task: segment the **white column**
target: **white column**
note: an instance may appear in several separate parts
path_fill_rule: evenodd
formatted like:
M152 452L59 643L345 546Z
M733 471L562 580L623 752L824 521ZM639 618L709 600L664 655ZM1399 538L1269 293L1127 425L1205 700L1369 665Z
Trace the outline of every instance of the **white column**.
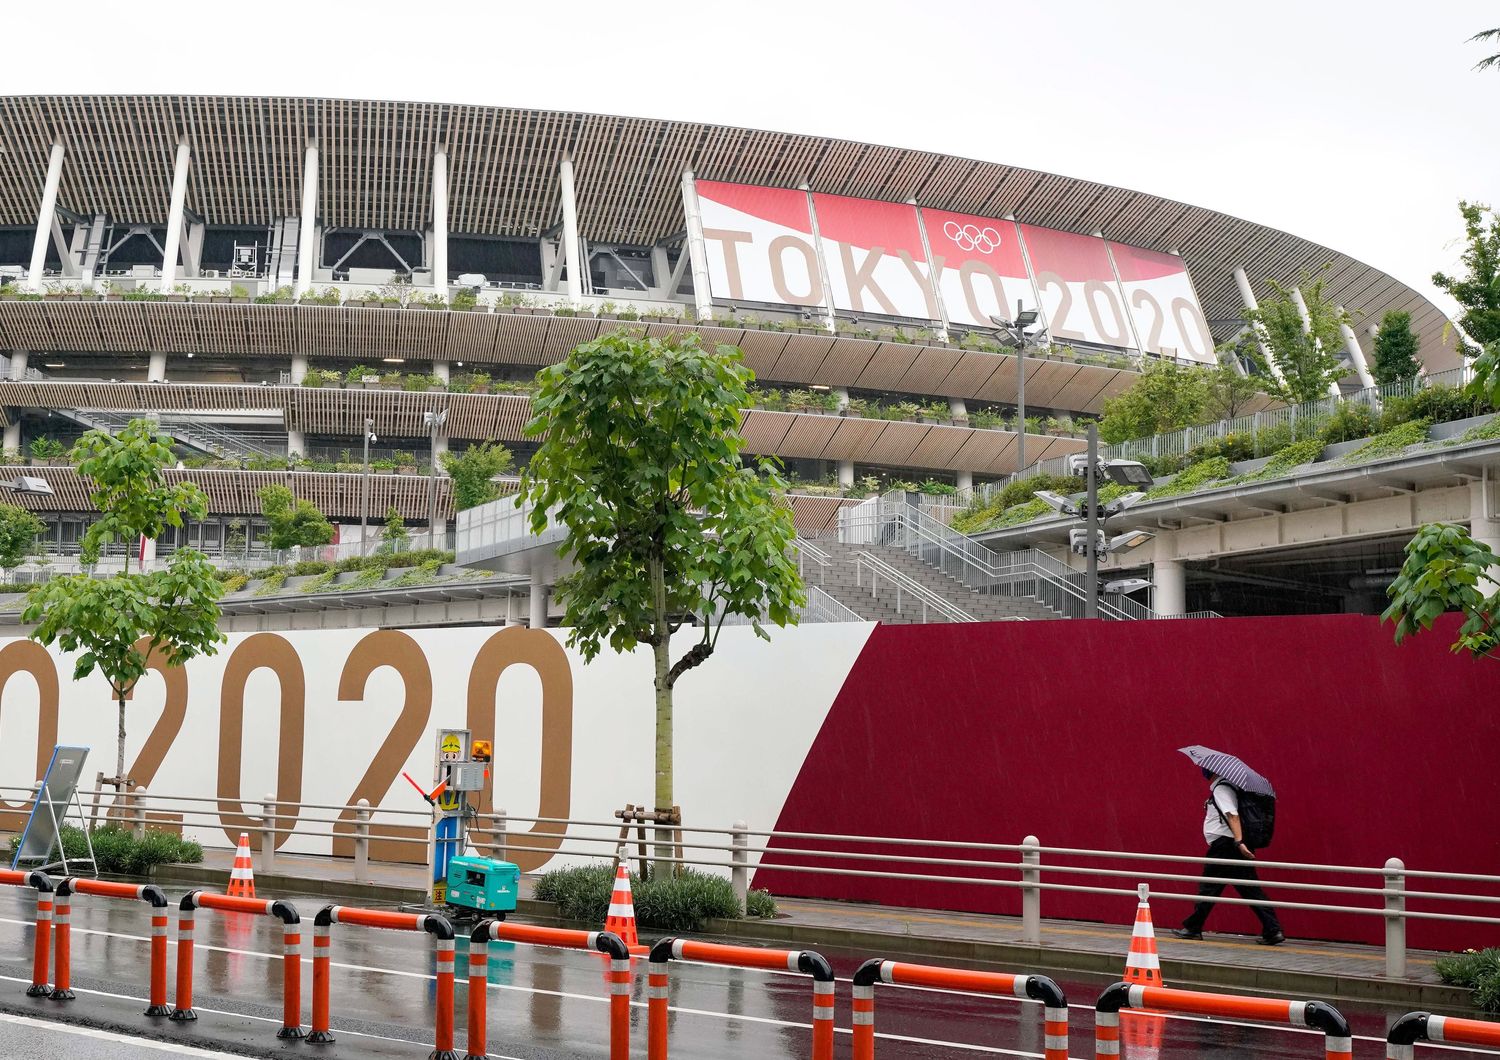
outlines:
M1340 332L1344 342L1345 348L1361 383L1366 388L1373 388L1376 384L1356 335L1352 328L1346 323L1341 323ZM1346 311L1340 306L1338 311L1342 314Z
M541 566L533 566L530 575L530 627L534 629L545 628L547 624L548 611L547 604L547 587L544 582Z
M19 453L22 441L21 429L19 420L13 420L5 425L3 436L3 449L8 453ZM12 410L15 412L20 410Z
M434 152L433 165L433 243L432 268L434 287L437 293L446 299L448 294L448 193L446 147L441 146Z
M166 354L162 352L149 352L148 382L163 382L166 378Z
M300 297L311 288L313 281L315 246L318 178L318 147L316 141L310 141L306 146L302 193L301 218L299 227L298 270L294 285L294 295Z
M837 387L832 389L837 399L839 411L847 410L850 400L850 396L847 388Z
M697 321L712 319L712 306L707 259L706 245L693 172L687 169L682 176L682 195L687 235L686 251L689 255L694 292L695 313Z
M440 470L443 467L441 457L449 451L449 436L444 432L440 432L436 435L434 449L434 455L437 460Z
M1302 293L1298 287L1293 287L1291 291L1291 297L1298 310L1304 334L1311 335L1311 322L1309 313ZM1329 383L1329 396L1334 399L1339 399L1342 395L1337 379Z
M166 230L163 261L159 288L162 293L169 293L175 285L179 263L179 255L183 224L186 187L189 169L190 149L186 142L180 142L177 146Z
M307 355L293 354L291 360L290 378L293 385L300 385L308 372L309 366Z
M435 361L433 365L433 375L446 385L451 381L451 374L450 363L447 361Z
M1154 610L1161 615L1181 615L1186 612L1185 569L1181 561L1176 559L1157 559L1152 565L1151 573L1154 584Z
M52 145L37 222L27 284L32 292L42 291L47 241L50 237L53 218L55 214L59 183L64 156L64 146L59 142Z
M956 420L962 420L967 418L966 402L961 398L949 398L950 416Z
M1251 310L1258 310L1258 302L1245 272L1242 268L1236 268L1233 274L1244 308ZM1269 345L1265 342L1263 333L1257 325L1254 329L1257 335L1262 354L1268 369L1277 381L1284 384L1285 378L1274 360Z
M560 167L560 180L563 220L563 249L566 272L566 292L569 299L575 305L579 303L583 294L582 271L583 266L579 259L579 244L573 164L569 157L563 157Z
M10 355L10 379L17 381L24 379L28 367L29 351L23 350L13 350Z
M854 464L852 460L840 460L837 466L838 484L843 487L852 487L854 484Z
M288 456L304 457L306 453L305 433L300 430L288 430Z
M1477 542L1489 546L1492 551L1500 556L1500 519L1492 518L1489 513L1494 507L1494 495L1500 484L1488 478L1488 471L1486 477L1470 484L1471 498L1470 535ZM1500 585L1494 579L1500 576L1500 570L1491 567L1489 578L1481 579L1475 588L1487 595L1493 593Z
M973 487L973 471L961 470L956 471L956 484L961 496L960 499L966 501L972 493Z

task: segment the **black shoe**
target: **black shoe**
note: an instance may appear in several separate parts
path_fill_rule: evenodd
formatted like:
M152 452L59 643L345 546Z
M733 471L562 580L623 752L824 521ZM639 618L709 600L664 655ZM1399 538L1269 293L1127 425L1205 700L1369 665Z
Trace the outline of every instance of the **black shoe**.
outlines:
M1268 946L1276 946L1286 941L1286 937L1283 932L1278 931L1273 934L1259 936L1257 940L1258 944Z
M1178 939L1194 941L1202 940L1203 937L1201 931L1195 931L1185 928L1178 928L1173 930L1172 934Z

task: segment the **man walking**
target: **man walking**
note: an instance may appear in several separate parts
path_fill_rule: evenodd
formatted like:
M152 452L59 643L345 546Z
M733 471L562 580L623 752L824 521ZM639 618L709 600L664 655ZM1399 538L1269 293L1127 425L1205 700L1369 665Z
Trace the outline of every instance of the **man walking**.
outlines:
M1246 843L1241 823L1238 791L1206 768L1202 771L1210 784L1210 794L1206 804L1203 830L1208 846L1206 857L1220 860L1206 864L1199 890L1200 898L1215 898L1223 894L1227 887L1232 886L1240 897L1257 904L1249 906L1261 923L1260 944L1274 946L1286 940L1274 911L1267 902L1253 865L1254 854ZM1180 939L1201 940L1204 925L1215 904L1201 900L1174 935Z

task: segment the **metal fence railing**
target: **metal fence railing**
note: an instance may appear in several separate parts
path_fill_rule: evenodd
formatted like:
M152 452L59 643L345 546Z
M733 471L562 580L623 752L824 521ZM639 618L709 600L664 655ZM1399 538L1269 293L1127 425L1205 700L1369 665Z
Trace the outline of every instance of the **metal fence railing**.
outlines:
M882 582L887 592L894 594L894 606L898 616L905 613L904 607L918 609L923 623L928 622L929 610L952 622L976 622L976 618L909 576L886 563L869 551L857 551L852 554L856 573L856 588L867 587L872 598L880 599Z
M660 826L670 841L670 853L634 848L640 856L728 876L742 897L755 870L795 877L827 877L967 887L998 894L1019 892L1024 938L1040 944L1043 900L1047 895L1086 894L1136 900L1138 884L1149 883L1154 902L1254 905L1240 897L1200 898L1195 889L1203 866L1213 860L1197 856L1043 845L1034 835L1013 843L916 837L833 834L757 829L738 826ZM258 871L273 871L278 853L349 858L354 881L368 881L371 842L413 864L425 863L431 820L430 810L332 804L205 795L187 796L139 790L122 798L109 789L80 791L86 814L141 832L169 816L173 827L209 846L232 850L240 830L261 833ZM1461 924L1484 929L1487 938L1500 935L1500 875L1409 868L1396 856L1378 865L1338 865L1257 859L1256 867L1277 909L1377 918L1385 923L1386 973L1397 978L1405 975L1408 925L1413 921ZM471 836L481 853L528 864L532 870L614 857L621 844L620 821L512 815L500 809L476 816ZM36 786L0 785L0 793L14 805L34 797Z

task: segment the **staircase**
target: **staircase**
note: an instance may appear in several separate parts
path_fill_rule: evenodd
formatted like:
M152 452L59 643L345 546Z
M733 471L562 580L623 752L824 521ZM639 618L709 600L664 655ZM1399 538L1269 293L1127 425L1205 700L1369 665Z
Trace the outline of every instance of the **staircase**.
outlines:
M170 435L181 445L221 459L244 459L248 457L283 457L285 453L266 446L263 438L252 433L222 428L200 420L166 414L125 413L57 408L54 412L87 428L103 430L116 435L133 419L148 418L155 419L161 431Z
M872 597L869 571L860 572L856 555L863 552L871 555L976 620L989 621L1054 619L1064 617L1034 598L1022 596L995 596L979 593L903 549L875 544L845 544L831 538L820 538L812 542L803 564L805 582L820 588L867 621L893 623L921 623L924 619L921 604L905 593L898 612L895 586L881 584ZM926 622L947 622L953 620L929 606ZM815 550L827 556L826 567L813 558Z

